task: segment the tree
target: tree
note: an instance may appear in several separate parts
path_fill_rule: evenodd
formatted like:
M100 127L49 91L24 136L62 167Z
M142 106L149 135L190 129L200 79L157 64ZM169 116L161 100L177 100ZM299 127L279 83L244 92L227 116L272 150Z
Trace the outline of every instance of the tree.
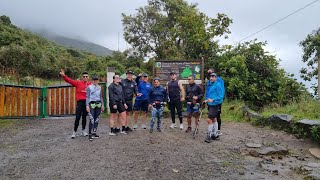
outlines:
M133 15L128 15L122 14L122 20L124 28L124 34L125 40L141 53L142 56L152 53L156 55L158 59L197 59L202 57L206 58L211 56L214 51L218 48L218 43L215 37L224 36L227 38L226 34L230 33L228 27L233 21L223 14L218 14L216 18L210 18L196 8L197 4L189 4L183 0L148 0L148 5L139 8L137 14Z
M318 83L317 92L314 93L318 95L319 102L320 100L320 85L319 87L320 81L320 28L307 35L306 39L301 42L300 41L300 45L303 49L303 52L302 61L306 63L307 63L307 68L305 67L300 70L302 78L307 81L311 81L314 78L318 79Z

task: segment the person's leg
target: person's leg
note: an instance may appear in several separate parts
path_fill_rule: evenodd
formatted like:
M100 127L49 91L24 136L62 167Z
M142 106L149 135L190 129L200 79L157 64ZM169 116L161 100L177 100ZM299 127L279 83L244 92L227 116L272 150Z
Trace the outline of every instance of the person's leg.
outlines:
M82 107L80 101L77 101L76 110L76 118L74 124L74 132L78 132L77 131L79 124L82 112Z
M94 133L96 133L100 118L101 112L101 108L96 108L95 111L95 117L94 130L93 129Z
M183 127L183 123L182 108L182 103L179 99L179 101L177 101L176 106L178 114L178 115L180 122L180 128L182 131Z
M150 133L154 132L153 131L155 121L157 117L157 109L153 107L152 110L152 116L150 124Z
M139 112L141 108L141 101L139 100L135 100L134 106L133 110L134 108L134 124L133 128L136 129L138 128L138 120Z
M92 132L94 128L94 123L95 119L94 115L95 117L95 109L94 109L90 107L89 118L89 129L88 131L89 135L89 139L90 141L93 140L92 136Z
M85 102L87 101L83 100L85 101L81 101L82 113L81 112L82 116L82 131L85 132L86 124L86 118L88 114L88 112L86 110L86 106ZM87 134L82 134L85 135Z
M158 114L157 129L160 133L161 131L161 127L162 119L164 108L162 107L158 110Z
M187 104L187 112L188 114L187 119L188 127L186 131L187 133L192 131L191 127L192 115L192 106L189 104Z
M211 106L209 110L210 114L209 114L210 116L209 117L212 121L212 131L211 129L212 133L211 132L210 137L213 139L217 139L218 141L219 137L218 135L217 131L218 133L218 128L217 117L219 113L219 106L217 105L213 106Z
M132 109L132 100L128 101L126 101L126 103L128 107L126 110L126 122L125 127L126 125L126 131L128 132L132 132L132 129L128 126L130 126L131 115Z
M221 128L221 118L222 108L222 104L219 105L219 110L217 118L218 125L218 129L220 132Z

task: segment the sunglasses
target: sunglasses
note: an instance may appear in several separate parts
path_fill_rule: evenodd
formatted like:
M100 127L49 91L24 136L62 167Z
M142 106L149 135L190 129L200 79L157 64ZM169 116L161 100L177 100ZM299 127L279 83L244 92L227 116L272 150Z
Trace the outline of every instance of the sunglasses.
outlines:
M88 78L88 76L81 76L84 78Z

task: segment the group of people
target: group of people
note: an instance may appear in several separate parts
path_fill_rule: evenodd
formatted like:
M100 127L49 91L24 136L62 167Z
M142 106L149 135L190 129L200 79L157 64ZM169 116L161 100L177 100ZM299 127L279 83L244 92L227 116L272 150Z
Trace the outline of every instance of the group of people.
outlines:
M188 76L188 84L185 91L181 82L177 80L177 76L175 72L170 72L170 81L167 82L166 87L161 86L159 77L154 77L150 84L148 74L144 73L138 75L134 81L133 76L133 71L126 71L127 78L122 80L118 74L113 76L113 81L108 88L110 116L110 131L109 135L113 136L119 133L126 134L133 131L129 126L132 112L134 112L134 122L133 129L139 129L138 124L139 112L142 117L141 129L147 129L146 120L149 109L151 109L152 118L150 124L149 132L153 134L155 123L157 120L156 130L161 133L162 116L165 105L168 104L171 116L172 123L169 127L173 129L178 127L175 121L177 111L180 124L179 129L184 130L183 124L182 107L183 101L186 101L187 116L188 126L186 130L187 133L192 132L192 117L195 117L195 127L197 124L201 106L207 103L208 109L208 134L205 141L209 143L213 140L218 140L221 134L220 130L221 126L221 105L223 101L225 92L223 80L215 74L213 69L208 69L208 80L206 83L206 92L205 94L200 86L195 83L195 76ZM90 142L95 138L99 138L97 131L98 124L101 112L105 110L101 88L99 85L99 77L93 76L90 82L88 72L83 72L81 80L74 80L65 75L64 71L61 69L60 74L65 81L76 87L76 98L77 102L76 113L76 117L74 125L74 130L71 138L75 138L81 117L82 117L82 130L81 134L89 137ZM89 126L89 134L85 132L86 122L86 117L89 114L90 121ZM136 101L133 102L134 96Z

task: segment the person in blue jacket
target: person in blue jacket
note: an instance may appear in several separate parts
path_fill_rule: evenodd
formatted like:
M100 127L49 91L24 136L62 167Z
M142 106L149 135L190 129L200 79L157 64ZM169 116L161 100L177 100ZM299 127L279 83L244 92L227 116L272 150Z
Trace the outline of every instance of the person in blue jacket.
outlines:
M220 104L219 109L219 114L217 118L218 126L218 134L219 136L222 135L221 130L221 118L222 108L222 104ZM207 88L209 87L212 82L209 80L211 72L212 73L214 73L214 69L212 68L211 67L208 71L208 80L206 84L206 92L208 92ZM225 90L224 83L223 79L219 76L217 78L218 83L219 82L220 82L223 88L223 98L225 95Z
M219 82L217 81L217 77L218 77L216 73L211 73L210 76L210 83L208 84L205 101L207 103L208 107L208 135L205 141L205 142L210 143L212 139L213 140L217 140L219 139L217 118L219 114L219 108L223 101L224 93L223 85Z
M150 133L152 133L153 132L154 124L157 118L157 128L158 132L161 132L161 121L164 108L164 106L168 101L168 95L166 89L162 86L160 84L160 80L157 76L153 79L153 83L154 85L149 94L149 107L152 108L152 117L150 125Z
M151 82L150 84L148 81L148 75L145 73L141 74L139 74L136 79L137 86L138 88L138 93L141 95L136 97L134 105L134 124L133 128L136 129L138 128L137 121L138 123L138 119L139 111L142 111L142 123L141 128L145 129L148 127L145 125L146 121L146 115L148 111L149 99L149 94L152 88Z

